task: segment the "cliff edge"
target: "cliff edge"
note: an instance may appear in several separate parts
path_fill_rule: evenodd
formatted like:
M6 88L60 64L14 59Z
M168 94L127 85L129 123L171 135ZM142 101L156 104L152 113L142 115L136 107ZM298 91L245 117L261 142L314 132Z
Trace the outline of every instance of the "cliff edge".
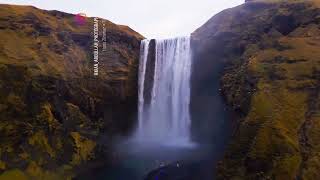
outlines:
M94 19L56 11L45 11L29 6L2 5L0 7L0 149L0 179L65 179L70 178L87 166L88 162L95 161L108 161L109 142L99 142L100 137L103 133L109 137L118 134L127 134L134 124L137 96L137 72L140 41L143 37L128 27L115 24L107 20L99 19L99 76L94 76L93 61L94 57L93 52ZM101 41L105 41L105 47Z
M320 157L319 135L320 119L320 30L320 1L265 1L250 1L240 6L220 12L192 34L195 56L194 76L199 80L212 77L216 66L221 67L220 80L221 93L229 107L238 115L231 120L236 123L236 128L225 154L217 168L218 179L320 179Z

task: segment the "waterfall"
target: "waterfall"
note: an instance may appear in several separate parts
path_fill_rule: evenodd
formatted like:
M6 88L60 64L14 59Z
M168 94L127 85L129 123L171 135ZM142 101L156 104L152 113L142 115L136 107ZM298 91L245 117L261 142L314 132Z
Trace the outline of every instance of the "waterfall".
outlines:
M141 42L139 66L139 70L138 87L139 87L138 92L138 121L138 131L141 132L143 128L143 122L144 104L144 84L146 68L146 64L148 56L148 54L149 42L151 41L146 39Z
M190 86L191 60L190 37L181 37L179 38L158 40L154 40L154 46L151 46L151 40L142 40L141 45L139 71L139 88L138 121L138 128L137 132L138 138L147 141L162 143L170 143L177 144L190 142L190 114L189 110L190 98ZM146 88L146 83L152 83L151 89ZM145 82L150 79L154 82ZM152 72L148 68L154 68ZM149 95L149 100L145 97ZM153 51L149 50L154 47ZM154 62L148 62L153 60Z

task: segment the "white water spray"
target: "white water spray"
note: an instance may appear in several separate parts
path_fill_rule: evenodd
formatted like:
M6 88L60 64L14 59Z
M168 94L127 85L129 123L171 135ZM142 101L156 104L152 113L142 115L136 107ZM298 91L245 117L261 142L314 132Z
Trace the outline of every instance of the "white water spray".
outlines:
M141 44L139 74L139 106L138 104L139 121L137 133L137 137L139 140L164 144L174 144L172 145L186 144L190 144L190 114L189 110L190 98L190 86L191 60L190 37L183 37L179 38L159 40L155 40L155 67L147 67L149 51L150 40L143 40ZM151 76L145 72L147 68L154 68L153 83L151 92L145 92L145 82L146 76ZM146 93L151 93L151 100L147 105L144 95Z

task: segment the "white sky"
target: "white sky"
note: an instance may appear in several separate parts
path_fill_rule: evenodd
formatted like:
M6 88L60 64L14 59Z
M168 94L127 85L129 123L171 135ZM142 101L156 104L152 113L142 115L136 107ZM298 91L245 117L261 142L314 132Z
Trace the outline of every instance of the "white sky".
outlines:
M75 14L80 13L84 13L88 16L102 17L118 24L127 25L147 38L165 38L188 35L202 25L214 15L224 9L236 6L242 4L245 0L0 0L0 3L5 4L11 4L32 5L42 9L53 10L58 10Z

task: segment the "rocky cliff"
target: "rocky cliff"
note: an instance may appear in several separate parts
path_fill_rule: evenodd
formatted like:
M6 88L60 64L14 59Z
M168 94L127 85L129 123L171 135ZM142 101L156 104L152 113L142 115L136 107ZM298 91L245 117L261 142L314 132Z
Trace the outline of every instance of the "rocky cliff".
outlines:
M109 138L116 134L125 134L132 128L136 111L137 89L137 72L140 41L143 37L128 27L114 24L107 20L99 19L99 76L93 76L93 36L94 22L93 18L81 17L57 11L44 11L33 7L23 6L0 5L0 149L0 179L27 179L36 177L40 179L65 179L72 176L89 162L94 161L99 158L108 160L107 157L102 158L103 152L108 151L108 142L99 143L100 135L105 133ZM105 45L101 42L104 36Z
M218 179L320 179L320 158L319 154L320 150L319 142L320 138L320 63L320 2L316 0L310 1L286 1L276 0L266 1L249 1L242 5L219 13L192 34L195 60L193 82L200 86L208 86L208 79L218 76L220 80L220 90L226 102L236 115L232 120L236 126L235 131L222 160L217 167ZM206 93L200 90L194 89L194 94Z

